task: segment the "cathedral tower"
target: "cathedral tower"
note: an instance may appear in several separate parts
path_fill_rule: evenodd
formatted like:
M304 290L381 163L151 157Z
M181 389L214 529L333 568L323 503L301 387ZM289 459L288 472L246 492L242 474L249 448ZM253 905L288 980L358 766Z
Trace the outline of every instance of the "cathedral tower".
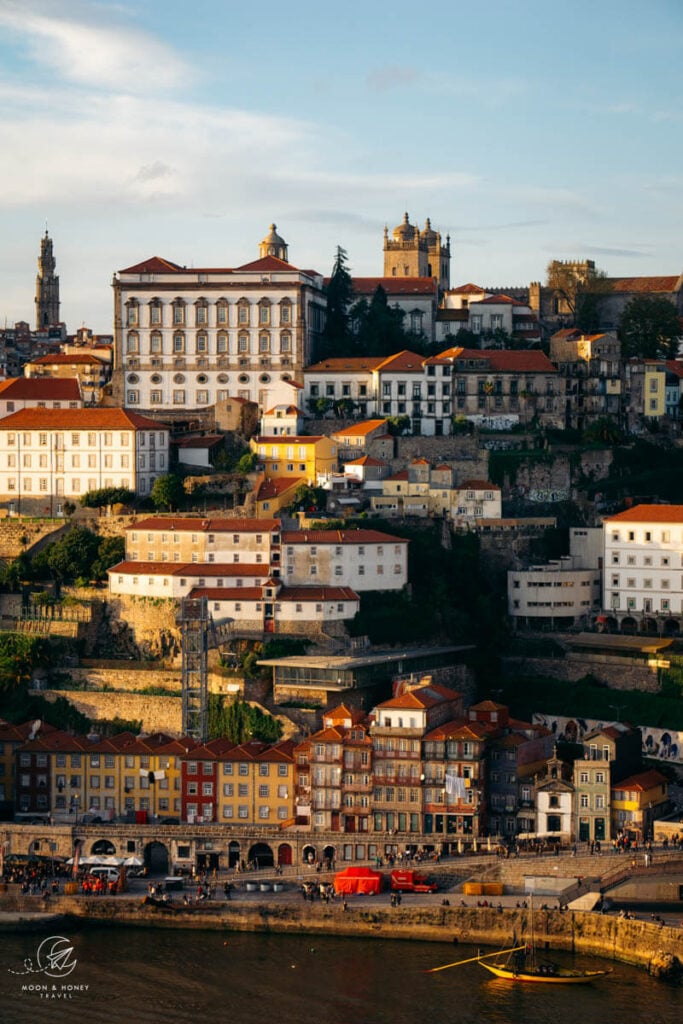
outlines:
M387 227L384 232L384 277L436 277L440 291L447 290L450 286L450 236L446 237L446 244L442 245L441 234L432 229L430 219L426 221L424 231L409 223L409 214L405 212L403 222L393 230L391 240Z
M53 244L46 231L41 241L41 250L38 262L38 274L36 280L36 329L40 330L60 323L59 278L55 273L56 262L53 253Z
M259 255L261 259L268 256L273 256L285 262L288 262L288 248L287 244L281 236L277 233L275 224L273 222L270 226L268 235L259 243Z

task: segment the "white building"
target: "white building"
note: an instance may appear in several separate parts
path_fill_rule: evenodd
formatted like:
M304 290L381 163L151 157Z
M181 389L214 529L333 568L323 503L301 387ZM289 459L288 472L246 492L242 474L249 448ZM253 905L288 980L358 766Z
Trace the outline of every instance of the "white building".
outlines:
M75 502L86 492L111 487L127 488L139 495L149 494L155 479L169 470L169 429L161 423L120 409L67 409L25 408L0 420L0 507L22 514L62 514L64 501Z
M221 591L226 588L240 590L260 587L270 576L268 564L187 563L132 561L126 560L108 569L110 594L171 599L178 600L189 596L192 589L201 588L207 592Z
M48 377L38 378L16 377L0 381L0 418L26 408L40 408L71 409L82 408L83 402L78 377L68 378L56 378Z
M600 609L602 579L601 528L571 528L570 533L570 554L543 565L533 565L525 570L508 572L508 614L515 625L549 625L559 627L573 625L590 626Z
M310 360L324 323L325 305L322 276L313 270L300 270L288 262L288 247L272 225L269 233L259 245L259 259L232 269L192 269L155 257L115 273L113 284L115 302L114 395L122 405L178 418L206 410L217 402L236 397L257 402L262 411L281 399L272 389L278 380L292 381Z
M677 632L683 624L683 505L639 505L621 513L606 517L603 522L604 542L604 574L603 609L610 625L629 630L638 629L647 632Z
M283 576L288 586L343 585L359 592L377 590L400 590L408 583L407 553L409 543L406 539L371 530L355 530L322 530L284 531L282 539L283 549Z

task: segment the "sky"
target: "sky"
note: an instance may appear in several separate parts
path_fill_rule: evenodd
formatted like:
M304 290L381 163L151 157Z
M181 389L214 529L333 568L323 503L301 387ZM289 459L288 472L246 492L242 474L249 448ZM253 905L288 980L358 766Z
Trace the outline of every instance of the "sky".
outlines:
M352 274L381 276L383 229L400 224L405 210L422 227L426 218L451 241L451 283L503 287L543 280L550 259L591 259L611 276L678 274L683 270L683 74L683 4L678 0L550 0L433 1L422 7L409 0L347 0L343 3L265 0L0 0L0 314L5 324L34 319L35 282L41 237L47 228L53 240L64 320L70 332L84 324L100 334L113 330L113 273L155 254L189 267L234 267L251 261L272 221L289 245L290 263L330 274L337 246L345 248Z

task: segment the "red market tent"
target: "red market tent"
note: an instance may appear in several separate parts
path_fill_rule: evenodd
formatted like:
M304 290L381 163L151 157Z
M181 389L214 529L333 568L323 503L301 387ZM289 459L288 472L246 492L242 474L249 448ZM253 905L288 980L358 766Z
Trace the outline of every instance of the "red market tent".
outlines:
M334 886L336 894L376 894L382 890L383 877L382 873L365 867L348 867L335 875Z

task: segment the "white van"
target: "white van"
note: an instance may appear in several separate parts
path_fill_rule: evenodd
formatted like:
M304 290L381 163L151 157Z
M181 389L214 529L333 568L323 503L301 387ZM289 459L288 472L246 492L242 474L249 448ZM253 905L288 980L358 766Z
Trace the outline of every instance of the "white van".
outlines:
M106 883L116 882L119 880L120 874L116 868L109 866L93 866L89 872L90 875L101 879Z

